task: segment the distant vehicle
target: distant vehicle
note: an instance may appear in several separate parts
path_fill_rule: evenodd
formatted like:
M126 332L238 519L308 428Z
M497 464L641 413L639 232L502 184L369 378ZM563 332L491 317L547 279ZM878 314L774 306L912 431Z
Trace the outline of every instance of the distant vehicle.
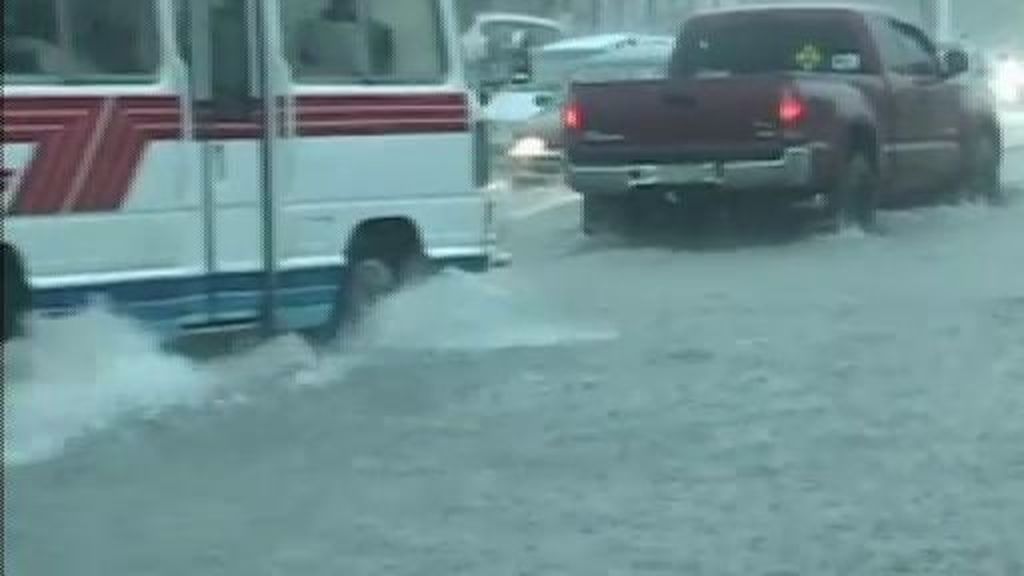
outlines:
M226 0L205 3L168 0L5 0L2 113L3 213L3 338L22 333L26 313L65 314L87 305L95 294L106 297L117 311L145 321L172 336L193 328L241 326L271 317L278 330L332 327L424 263L487 268L492 250L491 204L481 190L487 179L475 130L479 123L463 78L454 7L451 0L362 0L356 1Z
M526 122L549 109L553 102L562 101L570 78L583 64L600 55L614 53L633 46L662 45L671 47L673 39L664 37L626 34L606 34L564 40L532 50L530 58L530 76L517 83L505 85L501 90L491 95L483 113L489 125L492 150L502 156L513 144L517 133Z
M1000 103L1011 105L1024 105L1024 58L1019 58L1005 52L997 58L993 65L991 85Z
M957 49L941 54L921 29L880 11L821 6L741 8L699 14L685 24L665 80L573 84L565 114L569 184L584 195L583 228L588 234L617 227L648 207L666 206L666 200L686 206L699 198L748 200L753 198L790 204L814 199L826 206L836 225L872 226L878 205L906 195L955 189L1000 200L1001 132L992 104L968 96L960 78L970 69L967 55Z
M562 175L563 155L563 140L562 117L566 91L555 92L546 104L545 108L516 131L514 142L507 152L511 167L511 177L516 184L538 183ZM668 62L673 51L675 39L671 37L659 38L650 38L591 57L582 62L572 74L572 79L579 81L619 81L664 78L667 73Z
M491 90L501 86L514 76L515 68L523 65L524 52L545 46L563 39L567 34L565 27L554 20L520 14L498 13L485 13L477 15L469 29L462 37L463 51L469 83L478 89Z

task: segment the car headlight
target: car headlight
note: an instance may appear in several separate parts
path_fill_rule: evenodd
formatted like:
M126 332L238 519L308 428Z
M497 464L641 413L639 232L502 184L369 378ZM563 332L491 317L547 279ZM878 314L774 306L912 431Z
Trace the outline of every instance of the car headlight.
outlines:
M996 96L1001 100L1009 102L1013 102L1017 100L1021 97L1021 91L1024 90L1024 67L1012 60L1002 64L996 70L992 80L992 89Z
M1022 85L1005 78L999 78L992 81L991 86L992 91L999 100L1003 102L1012 103L1016 102L1021 97Z
M534 158L547 155L551 153L546 141L544 139L536 137L526 137L518 140L509 152L509 156L516 158Z

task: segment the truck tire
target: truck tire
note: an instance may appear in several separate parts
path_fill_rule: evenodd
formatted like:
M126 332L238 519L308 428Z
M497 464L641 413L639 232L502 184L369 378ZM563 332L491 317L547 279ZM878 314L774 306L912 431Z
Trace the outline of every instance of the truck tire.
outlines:
M2 341L6 342L10 339L24 335L24 319L31 307L31 295L22 261L16 252L4 243L2 250L3 293L2 298L3 302L2 311L3 315L2 324Z
M631 207L626 198L584 195L582 205L582 231L587 236L597 236L602 234L624 232L631 218Z
M999 204L1005 201L1005 194L1001 182L1001 168L1002 160L999 139L991 134L982 134L965 145L964 171L960 185L960 195L963 200L971 201L984 200L992 204Z
M878 189L880 180L877 170L865 154L857 152L849 158L835 187L828 195L829 216L833 221L836 231L842 231L854 226L870 232L874 227L876 222L878 195Z

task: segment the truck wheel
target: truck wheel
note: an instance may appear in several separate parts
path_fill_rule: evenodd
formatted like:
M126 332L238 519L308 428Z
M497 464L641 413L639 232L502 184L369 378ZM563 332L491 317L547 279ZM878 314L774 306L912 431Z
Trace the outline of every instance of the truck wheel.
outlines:
M628 202L624 198L584 195L582 205L582 229L584 234L588 236L594 236L607 233L623 232L630 218Z
M998 139L990 134L980 136L965 146L965 170L961 187L961 196L964 200L971 201L983 199L993 204L998 204L1006 199L1002 188L1000 175L1001 165L1001 151Z
M31 306L31 295L23 265L20 258L14 250L7 245L3 245L2 249L3 293L2 298L3 302L2 311L3 315L2 324L2 341L5 342L12 338L24 335L24 319Z
M828 196L830 218L832 218L837 231L845 230L855 226L867 231L873 228L876 221L879 179L877 171L869 160L862 153L856 153L848 162L836 186Z

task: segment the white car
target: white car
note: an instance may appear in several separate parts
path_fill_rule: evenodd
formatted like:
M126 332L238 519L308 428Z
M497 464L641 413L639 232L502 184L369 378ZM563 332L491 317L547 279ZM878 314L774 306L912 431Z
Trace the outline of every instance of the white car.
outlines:
M466 64L466 75L471 85L480 88L491 88L512 77L512 70L516 65L517 52L524 46L541 47L560 40L566 36L566 29L556 21L521 14L485 13L477 16L469 29L462 37L462 49Z
M470 28L463 36L463 48L466 59L470 61L482 60L486 57L488 42L511 36L515 32L525 31L533 35L542 44L558 41L566 35L566 29L558 22L548 19L519 14L491 13L485 13L477 16Z

